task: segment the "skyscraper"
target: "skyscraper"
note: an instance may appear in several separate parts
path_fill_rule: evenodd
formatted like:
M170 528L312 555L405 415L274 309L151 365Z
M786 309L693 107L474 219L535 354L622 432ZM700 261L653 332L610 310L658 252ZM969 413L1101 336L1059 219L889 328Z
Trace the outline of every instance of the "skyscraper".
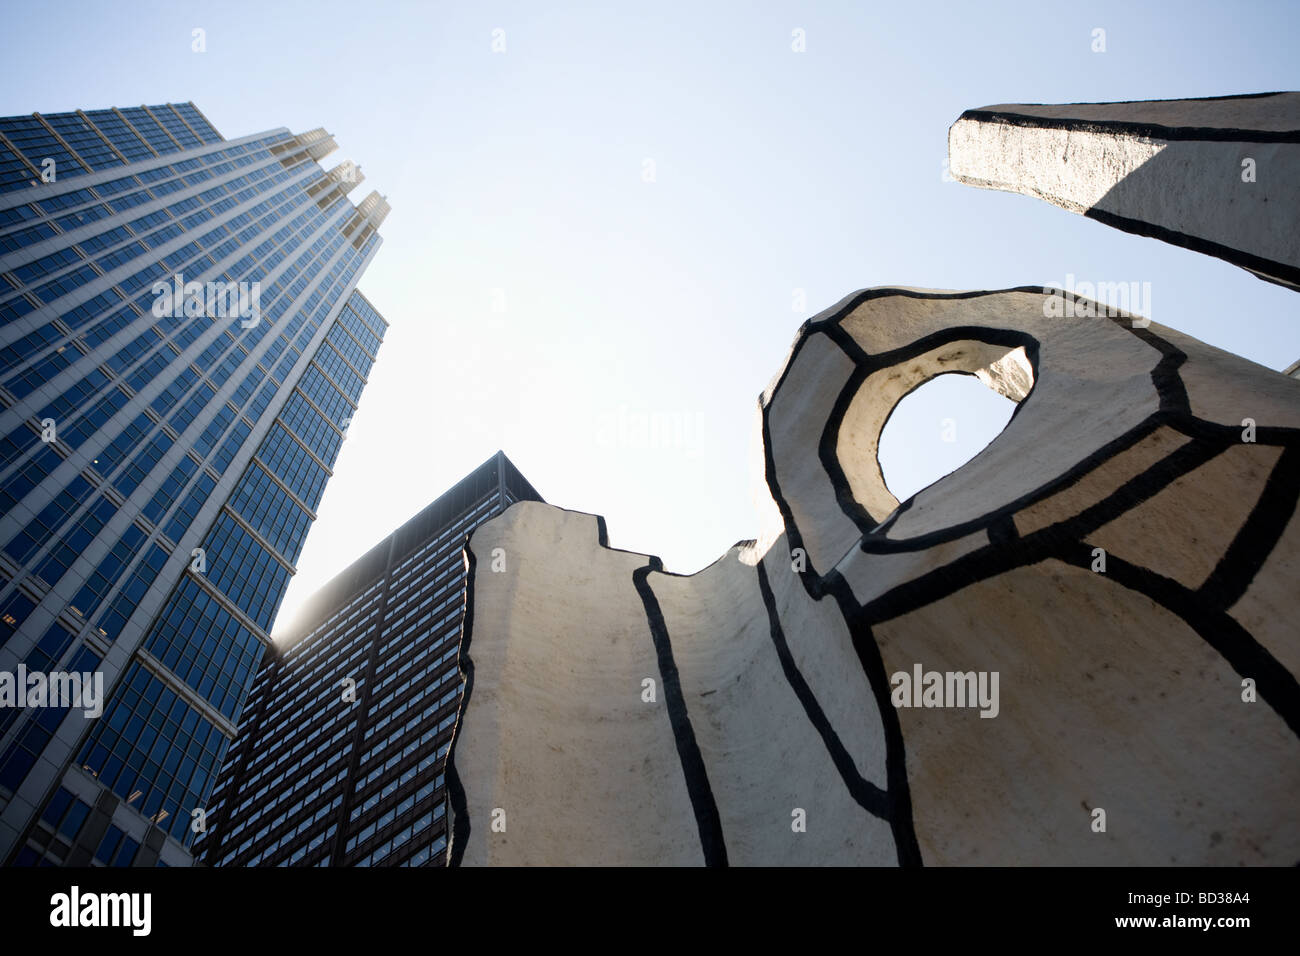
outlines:
M463 546L471 530L517 501L542 499L504 454L499 452L349 566L312 597L268 655L255 682L239 735L222 767L209 816L210 829L195 847L209 865L417 866L442 864L447 843L444 765L463 690L458 660L465 585Z
M350 161L327 172L317 162L336 147L322 128L295 135L283 128L225 141L192 104L0 119L0 736L0 859L9 864L182 865L263 653L274 617L387 325L355 286L381 242L376 231L390 207L374 192L355 206L346 196L362 177ZM103 681L98 708L51 693L77 674Z

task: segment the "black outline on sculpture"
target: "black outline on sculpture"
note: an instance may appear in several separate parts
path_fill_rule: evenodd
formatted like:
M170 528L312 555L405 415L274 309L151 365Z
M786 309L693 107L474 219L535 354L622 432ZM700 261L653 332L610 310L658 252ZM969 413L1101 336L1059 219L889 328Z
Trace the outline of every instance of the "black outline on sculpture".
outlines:
M858 365L836 402L819 442L819 458L844 512L860 529L869 523L857 546L864 552L881 553L918 550L983 529L991 543L892 588L862 605L836 569L820 575L810 564L799 576L809 596L816 600L829 593L840 607L880 707L886 739L890 813L901 865L920 865L906 776L906 745L871 627L1010 570L1052 559L1088 569L1093 552L1085 536L1128 512L1164 488L1240 443L1240 429L1195 417L1178 370L1187 356L1148 328L1132 328L1132 316L1104 316L1161 352L1150 374L1161 405L1143 421L1032 492L979 517L903 541L887 538L889 528L915 497L882 522L874 523L855 500L835 451L839 429L854 392L871 371L917 355L955 338L977 339L1010 331L980 327L956 327L887 353L870 356L841 327L842 321L867 301L892 294L927 299L951 299L1019 292L1045 294L1040 286L1002 290L953 294L877 288L854 295L825 318L804 323L784 368L761 409L766 481L783 519L789 551L802 547L802 536L777 478L769 422L770 411L804 344L816 333L825 333ZM1254 677L1259 695L1300 737L1300 682L1229 613L1271 554L1300 500L1300 429L1258 425L1255 444L1284 448L1244 523L1209 576L1197 591L1108 552L1107 577L1150 599L1182 620L1242 676ZM1192 439L1107 496L1073 516L1022 537L1014 524L1015 513L1068 487L1161 427L1173 428ZM1009 345L1025 345L1038 382L1038 359L1025 342L1008 338ZM1016 408L1031 400L1033 389Z
M700 831L701 848L708 866L727 866L727 859L720 817L707 776L707 771L694 736L672 655L671 642L661 610L646 579L650 571L677 576L663 570L661 559L648 555L650 563L634 572L633 582L646 610L647 619L667 694L668 681L665 675L664 654L673 677L677 706L669 699L669 716L688 791ZM450 827L447 866L461 866L471 827L467 795L453 761L461 737L460 726L466 715L474 684L474 666L470 651L473 626L475 557L470 544L471 532L464 543L466 574L465 609L462 621L462 634L457 660L465 677L465 684L445 765L446 783L453 816ZM611 547L605 517L550 505L560 511L595 518L598 544L602 550L643 557L642 553ZM645 592L635 578L642 573ZM753 541L741 541L735 547L749 545Z
M997 109L976 108L964 111L959 118L1031 128L1061 129L1073 132L1125 133L1137 136L1168 141L1215 141L1269 143L1300 143L1300 130L1272 130L1226 127L1171 126L1114 119L1092 120L1073 117L1055 117ZM1092 106L1147 105L1167 103L1261 99L1284 95L1290 91L1271 91L1262 93L1162 100L1139 100L1104 102L1084 102L1061 104L1016 104L1023 106L1039 106L1057 108L1072 106Z
M800 702L810 724L814 727L825 744L828 753L852 797L868 812L884 820L890 820L888 793L862 776L843 742L795 662L787 641L764 564L761 559L756 565L759 588L767 613L771 637L786 680Z
M822 332L855 364L818 438L817 457L843 512L859 530L859 540L849 549L878 554L918 551L983 530L989 542L861 603L838 570L818 571L807 558L806 570L796 574L810 599L834 598L878 708L885 749L886 786L882 788L863 779L832 723L794 662L763 561L783 559L771 549L756 562L756 580L767 614L770 634L784 677L825 746L849 794L861 807L890 825L900 867L924 865L915 829L902 725L873 627L1006 572L1051 560L1088 569L1094 550L1087 537L1242 442L1239 428L1195 417L1179 371L1188 356L1148 328L1132 328L1133 316L1094 313L1094 321L1111 321L1156 351L1149 375L1158 400L1157 410L1038 487L982 515L906 539L889 538L890 528L915 502L915 495L877 523L854 498L837 451L839 430L853 398L868 375L954 341L973 341L1024 349L1035 379L1012 418L1033 398L1039 379L1039 341L1024 331L986 326L953 326L886 352L870 356L842 326L842 321L869 300L895 296L947 301L1015 293L1047 295L1042 287L1024 286L1010 289L953 293L887 288L864 290L800 328L789 356L769 394L760 403L765 481L782 518L788 552L804 547L802 535L777 478L769 414L806 342ZM1300 502L1300 428L1256 425L1254 444L1282 449L1247 516L1205 580L1194 589L1108 551L1105 578L1152 601L1180 619L1240 675L1254 678L1259 695L1300 737L1300 682L1229 613L1273 552ZM656 652L674 739L694 812L706 865L726 865L725 840L703 757L696 742L672 654L671 639L651 581L651 573L690 578L664 571L659 557L649 556L649 563L633 571L632 582L642 601ZM1017 513L1082 481L1096 469L1164 428L1190 439L1079 512L1025 535L1015 524ZM454 763L459 724L446 762L453 817L449 865L460 865L470 830L465 794ZM467 680L459 718L465 716L474 682L469 650L473 617L474 555L466 542L467 592L460 660ZM595 515L600 548L638 554L609 547L605 518Z
M463 549L465 557L465 600L462 621L462 633L457 660L464 677L464 689L458 705L457 717L445 763L445 779L452 815L448 831L447 865L453 867L461 865L471 828L465 789L454 764L454 754L460 739L460 723L464 719L473 690L474 678L474 664L469 652L472 635L474 600L473 580L476 568L476 561L467 536Z
M727 866L727 856L720 816L708 777L707 768L694 733L673 654L671 641L660 605L647 578L652 571L664 573L662 563L658 557L651 555L649 563L633 572L632 582L644 605L647 623L653 641L665 698L665 703L685 783L699 833L700 843L706 866Z
M1168 142L1232 142L1266 144L1300 144L1300 131L1210 127L1170 126L1121 120L1042 116L1008 110L978 108L964 111L958 119L1033 129L1051 129L1105 135L1118 133ZM1155 239L1202 254L1215 257L1249 271L1266 281L1293 288L1300 288L1300 267L1264 257L1147 221L1117 214L1094 206L1082 211L1082 215L1103 224L1132 234ZM1147 105L1169 102L1184 102L1259 99L1286 95L1288 90L1263 93L1153 101L1121 101L1108 103L1020 104L1015 105L1061 108L1068 106L1119 106L1128 104Z

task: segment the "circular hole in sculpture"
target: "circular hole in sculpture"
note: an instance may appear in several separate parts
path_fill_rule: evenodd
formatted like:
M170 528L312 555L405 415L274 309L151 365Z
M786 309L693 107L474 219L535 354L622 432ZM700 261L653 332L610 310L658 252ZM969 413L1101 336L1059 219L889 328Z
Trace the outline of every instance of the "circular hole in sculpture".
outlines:
M932 378L902 398L894 408L880 436L878 454L882 476L889 491L901 502L954 471L973 458L1003 430L1011 418L1017 403L996 392L972 374L946 373Z

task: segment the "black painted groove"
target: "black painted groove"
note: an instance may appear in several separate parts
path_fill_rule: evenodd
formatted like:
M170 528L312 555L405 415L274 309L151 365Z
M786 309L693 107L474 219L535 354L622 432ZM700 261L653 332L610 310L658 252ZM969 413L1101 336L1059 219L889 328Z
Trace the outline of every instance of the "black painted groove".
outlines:
M822 577L815 567L804 545L803 539L788 502L780 489L772 446L770 423L770 406L775 400L780 386L784 381L784 376L773 391L771 402L761 410L761 427L764 455L764 470L766 483L781 516L791 557L797 549L803 553L805 570L799 573L800 581L811 598L819 600L823 592L821 585Z
M761 427L764 446L765 474L769 490L782 516L791 555L796 548L803 549L806 570L798 574L800 582L811 599L819 600L828 593L833 597L849 631L865 677L877 702L886 746L886 781L889 804L889 819L900 867L921 867L923 862L915 831L906 766L906 749L899 716L892 704L890 687L880 652L869 627L859 613L859 607L847 583L833 569L826 577L818 573L803 547L801 534L777 478L771 438L769 411L785 379L784 371L768 402L762 410ZM798 343L786 370L792 365L799 347L805 339ZM910 505L910 498L900 512Z
M912 496L898 506L881 524L876 527L872 533L876 535L886 535L901 516L912 508L916 497Z
M720 816L708 777L707 770L691 724L663 613L648 580L649 573L663 571L660 559L652 556L649 564L635 570L632 576L633 583L643 603L658 662L668 715L699 834L701 847L706 866L727 866L728 862Z
M1262 274L1261 278L1294 286L1300 286L1300 267L1269 259L1209 240L1156 224L1092 207L1082 214L1087 217L1106 225L1135 235L1157 239L1202 254L1217 258L1253 272Z
M835 600L852 638L854 648L876 702L881 721L886 748L886 791L889 803L888 817L900 867L911 868L924 866L915 828L906 763L906 746L897 709L893 706L888 673L870 625L863 616L848 584L836 571L831 571L824 583L825 589Z
M1243 427L1235 424L1226 424L1204 420L1190 415L1168 417L1167 424L1194 439L1227 445L1242 444ZM1256 425L1254 444L1262 446L1291 446L1300 445L1300 428Z
M1141 441L1159 429L1164 422L1156 413L1129 430L1078 461L1065 471L1024 495L975 518L953 524L948 527L902 539L890 538L879 532L863 537L858 548L865 553L884 554L919 551L981 531L987 530L992 524L1013 516L1028 507L1080 482L1097 468Z
M814 318L806 321L799 334L806 337L831 325L837 325L864 303L880 299L897 297L931 301L958 301L1012 293L1043 294L1043 287L1026 285L995 290L935 291L918 290L901 287L878 287L861 290L837 307L824 318ZM786 367L793 364L793 353Z
M759 561L756 568L760 592L767 612L770 634L785 677L802 706L807 717L821 738L848 791L855 801L871 814L885 820L889 818L888 796L884 790L864 778L795 662L784 633L764 563Z
M1070 132L1106 135L1123 134L1173 142L1300 143L1300 130L1256 130L1228 127L1171 126L1127 120L1087 119L1076 117L1054 117L1003 110L972 109L964 111L957 122L962 120L1027 128L1064 130ZM1281 95L1279 91L1255 96L1224 97L1223 99L1245 99ZM1105 103L1079 103L1066 106L1108 106L1117 104ZM1180 99L1154 102L1185 102ZM1028 105L1052 105L1048 104L1023 104ZM1131 103L1144 101L1125 101Z
M1019 532L1011 515L1003 515L990 522L987 532L991 544L998 545L1013 544L1019 536Z
M457 659L465 678L464 688L459 706L457 718L445 764L446 785L453 815L450 845L448 849L448 866L457 867L461 866L471 829L466 793L454 762L455 753L461 737L462 724L466 716L474 684L474 665L469 652L472 635L476 561L468 539L463 548L466 570L465 599L461 641Z
M838 457L838 442L840 427L853 400L874 368L865 350L838 324L822 330L856 366L837 396L819 440L818 455L823 468L829 478L841 511L849 517L862 535L870 533L885 520L889 520L890 516L877 520L854 495Z
M1149 569L1143 569L1108 551L1106 576L1145 596L1180 618L1244 677L1255 678L1260 700L1267 702L1300 737L1300 683L1246 629L1213 600ZM902 585L862 607L861 615L868 624L886 621L930 605L975 583L1052 558L1090 569L1094 547L1072 537L1057 525L1029 535L1010 547L993 545L965 555L948 565Z
M1190 400L1179 372L1188 357L1181 350L1146 327L1135 327L1126 319L1118 321L1120 327L1137 337L1160 353L1161 359L1151 371L1150 376L1160 401L1159 411L1167 413L1180 413L1191 415Z
M1254 578L1267 561L1294 515L1300 493L1300 444L1285 448L1266 481L1264 490L1236 536L1214 569L1198 589L1198 593L1217 607L1227 610L1245 594Z
M910 613L966 587L1018 567L1038 562L1051 555L1062 542L1079 542L1087 535L1121 516L1168 485L1221 453L1223 449L1190 442L1155 463L1114 492L1075 515L1032 533L1018 537L1009 547L991 544L967 553L916 578L898 585L862 606L862 612L866 620L875 624Z
M1056 536L1065 535L1079 541L1100 527L1117 519L1154 496L1176 480L1189 474L1223 453L1227 445L1202 442L1190 442L1177 448L1130 479L1109 495L1083 509L1074 515L1020 540L1031 542L1038 534L1055 529Z
M1247 630L1229 614L1204 596L1174 580L1108 553L1105 576L1128 588L1149 598L1178 616L1221 656L1242 677L1254 679L1259 699L1267 702L1296 735L1300 737L1300 685L1290 671L1257 642ZM1085 543L1060 547L1058 554L1061 560L1087 567L1091 559L1092 548Z
M1040 342L1030 334L1021 330L967 325L949 327L924 336L900 347L877 353L867 353L842 326L838 325L824 330L857 364L867 366L870 371L886 369L946 345L967 341L1003 346L1010 350L1024 346L1036 378L1039 366ZM1042 289L1037 289L1035 293L1042 295Z
M461 724L466 714L474 683L474 666L469 651L474 613L474 579L476 560L467 538L464 550L466 561L466 587L465 610L462 627L462 639L458 661L465 676L465 689L459 706L457 724L452 736L445 767L448 795L454 816L448 855L448 866L460 866L471 829L466 793L455 767L453 760L460 737ZM598 545L603 549L615 553L644 557L641 553L610 547L606 520L603 516L547 504L546 507L585 517L593 517L596 521ZM651 562L659 573L676 577L694 577L665 571L659 558L650 555ZM737 548L754 542L737 542ZM709 787L707 799L712 802L712 793ZM724 845L722 865L726 865ZM713 564L726 558L724 553ZM695 743L692 730L691 742ZM704 782L708 788L707 775ZM512 507L525 502L516 502ZM671 660L671 645L668 649ZM716 818L716 803L713 811Z

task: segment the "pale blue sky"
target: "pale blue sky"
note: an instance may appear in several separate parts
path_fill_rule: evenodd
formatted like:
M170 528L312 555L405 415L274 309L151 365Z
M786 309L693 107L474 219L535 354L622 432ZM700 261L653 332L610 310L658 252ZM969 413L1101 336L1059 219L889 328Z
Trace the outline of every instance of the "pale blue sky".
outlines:
M1300 297L1216 260L1121 233L1034 200L943 181L947 128L964 109L996 103L1146 99L1296 89L1300 4L1132 3L1011 4L701 3L606 4L478 3L233 2L5 4L0 115L193 100L227 138L284 126L296 132L324 125L342 147L325 164L353 158L368 177L354 198L375 187L393 204L380 252L360 286L392 324L299 565L287 609L501 446L551 503L606 515L614 545L661 554L671 569L692 572L758 529L751 503L750 443L756 396L779 366L800 322L858 288L881 284L970 289L1084 280L1151 282L1153 319L1277 369L1300 357ZM913 454L885 473L902 485L988 437L983 405L946 389L903 421ZM636 416L654 416L672 438L667 449L638 442ZM957 419L959 445L941 443L939 421ZM206 29L206 53L191 52L192 28ZM1091 52L1093 28L1107 30L1107 52ZM806 53L791 51L793 29L806 31ZM492 52L493 29L504 30L506 52ZM654 160L655 182L644 182L645 159Z

